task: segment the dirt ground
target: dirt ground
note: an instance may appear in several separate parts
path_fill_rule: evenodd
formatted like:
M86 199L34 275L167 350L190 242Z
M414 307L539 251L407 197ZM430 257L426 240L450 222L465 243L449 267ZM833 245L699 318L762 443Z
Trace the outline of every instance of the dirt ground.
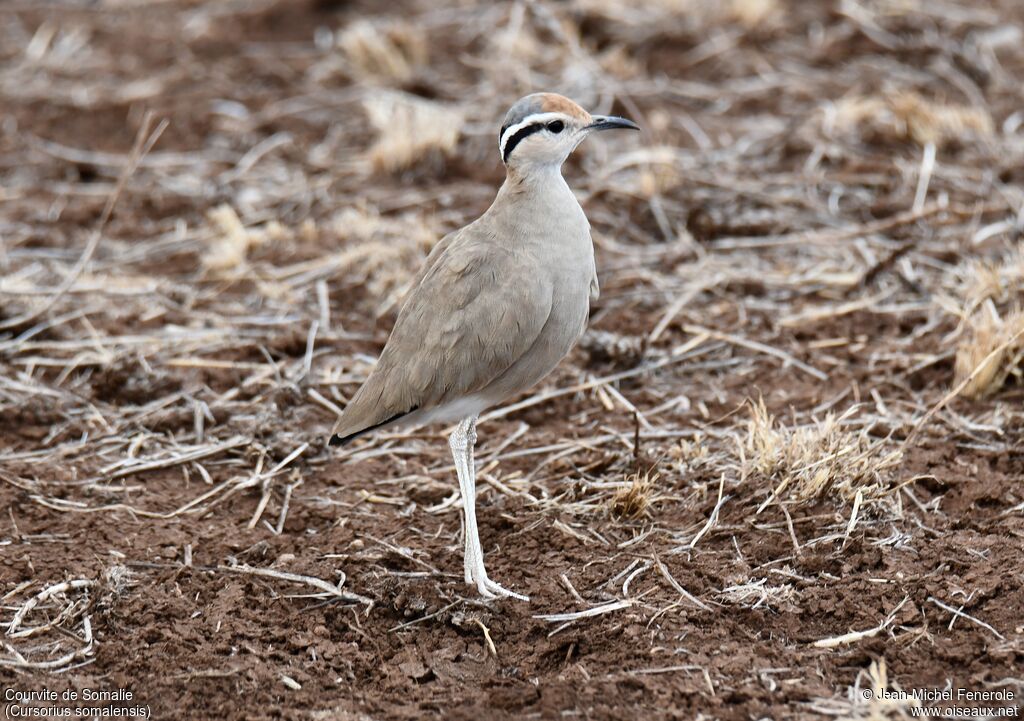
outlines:
M1024 391L1019 383L1024 342L1024 6L1016 2L698 0L451 3L322 0L8 0L0 6L0 673L3 691L131 691L86 704L111 711L146 706L154 718L293 719L669 719L906 718L916 711L897 691L946 687L1000 695L945 705L1019 711L1024 697ZM541 386L486 416L480 426L478 512L490 576L532 600L483 602L462 581L460 502L442 427L377 434L341 451L324 445L328 429L381 350L406 285L432 245L485 210L504 174L495 144L504 110L523 93L561 91L592 109L636 118L644 132L590 139L564 168L592 223L602 289L582 343ZM6 709L68 705L6 698Z

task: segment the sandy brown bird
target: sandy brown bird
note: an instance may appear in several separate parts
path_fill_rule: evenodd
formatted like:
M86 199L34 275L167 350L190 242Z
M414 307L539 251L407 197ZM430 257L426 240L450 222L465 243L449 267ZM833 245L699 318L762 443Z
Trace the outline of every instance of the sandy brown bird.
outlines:
M442 239L433 249L415 280L377 365L340 416L330 443L344 443L371 431L397 425L460 421L449 440L462 495L465 546L464 579L486 597L507 596L529 600L487 578L475 514L475 473L473 457L476 420L481 412L535 385L569 352L586 327L591 299L597 299L598 285L590 228L585 214L561 174L561 166L579 143L594 131L639 126L621 117L592 115L564 96L541 92L522 98L509 109L499 135L499 149L508 174L492 205L479 219Z

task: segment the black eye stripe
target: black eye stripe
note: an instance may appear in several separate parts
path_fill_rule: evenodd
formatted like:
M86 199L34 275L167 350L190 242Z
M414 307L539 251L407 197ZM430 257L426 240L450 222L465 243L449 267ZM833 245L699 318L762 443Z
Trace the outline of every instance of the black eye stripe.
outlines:
M523 140L527 137L546 128L545 124L537 122L527 126L517 131L510 137L505 146L503 156L503 160L506 164L510 156L515 147Z

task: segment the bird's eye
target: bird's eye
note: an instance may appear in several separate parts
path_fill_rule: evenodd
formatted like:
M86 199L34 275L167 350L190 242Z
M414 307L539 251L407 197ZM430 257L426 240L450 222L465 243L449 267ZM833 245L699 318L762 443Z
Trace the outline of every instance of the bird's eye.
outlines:
M547 129L551 132L555 134L561 133L565 126L563 121L558 120L547 123Z

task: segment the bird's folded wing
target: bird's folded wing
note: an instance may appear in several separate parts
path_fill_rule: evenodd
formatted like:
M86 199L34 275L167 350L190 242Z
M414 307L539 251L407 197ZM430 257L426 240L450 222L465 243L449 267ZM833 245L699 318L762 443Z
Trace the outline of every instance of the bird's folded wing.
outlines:
M484 389L531 349L552 312L553 290L549 277L522 249L506 249L495 243L480 241L469 234L451 238L441 253L435 255L406 300L391 335L373 372L346 408L336 431L341 437L389 421L417 409L424 410L463 398Z

